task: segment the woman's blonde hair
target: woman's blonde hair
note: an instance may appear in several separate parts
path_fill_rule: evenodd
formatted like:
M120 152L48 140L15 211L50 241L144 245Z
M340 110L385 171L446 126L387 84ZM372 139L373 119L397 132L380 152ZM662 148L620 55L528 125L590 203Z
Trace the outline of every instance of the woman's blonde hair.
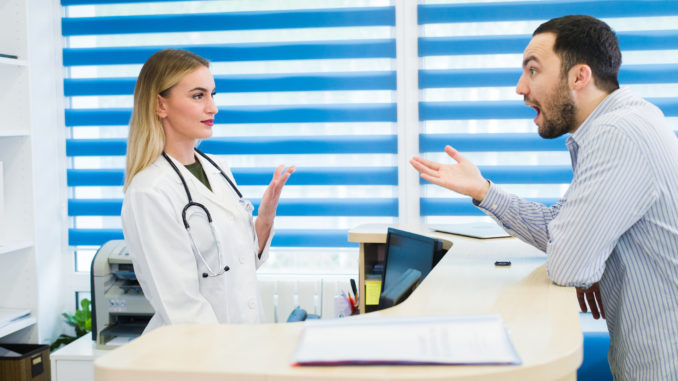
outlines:
M126 156L126 173L124 187L125 191L135 176L158 158L163 151L165 143L165 136L161 120L157 117L158 95L167 96L170 90L174 86L186 75L201 66L209 67L209 62L201 57L188 51L179 49L165 49L155 53L146 61L141 70L136 83L134 93L134 106L130 122Z

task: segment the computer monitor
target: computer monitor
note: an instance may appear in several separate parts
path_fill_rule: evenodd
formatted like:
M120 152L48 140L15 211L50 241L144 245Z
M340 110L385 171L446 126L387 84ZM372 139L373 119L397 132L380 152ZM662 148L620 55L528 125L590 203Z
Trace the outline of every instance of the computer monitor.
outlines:
M409 296L419 284L421 280L421 272L414 269L408 268L395 283L391 283L388 288L385 289L380 296L379 303L379 308L381 309L390 307L398 304Z
M421 273L420 281L425 278L436 263L436 255L440 250L442 242L434 238L429 237L393 228L388 228L385 256L385 260L381 291L382 293L390 287L398 282L403 274L409 269L416 270Z

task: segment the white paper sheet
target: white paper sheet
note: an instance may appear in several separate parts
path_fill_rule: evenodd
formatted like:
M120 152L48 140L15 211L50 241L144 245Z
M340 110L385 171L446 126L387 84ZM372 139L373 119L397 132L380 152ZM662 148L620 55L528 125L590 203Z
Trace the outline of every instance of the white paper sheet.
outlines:
M518 365L521 361L512 344L510 338L500 315L467 315L465 316L450 316L411 318L375 318L341 319L307 322L293 360L293 364L304 365L396 364L438 364L442 365L455 364L484 364Z
M30 315L30 309L14 309L4 308L0 307L0 327L7 325L19 319L26 317Z
M506 233L499 225L494 222L475 222L471 223L449 224L438 224L430 225L431 229L442 232L482 239L510 237L510 234Z

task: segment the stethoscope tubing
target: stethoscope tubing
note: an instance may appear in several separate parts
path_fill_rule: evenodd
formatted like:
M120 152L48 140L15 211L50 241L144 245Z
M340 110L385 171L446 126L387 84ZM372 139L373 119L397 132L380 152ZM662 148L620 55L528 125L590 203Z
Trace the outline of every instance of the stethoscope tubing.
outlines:
M194 201L188 188L187 183L177 167L165 152L162 152L162 155L179 177L189 201L182 210L182 222L189 236L192 249L199 257L209 272L201 274L204 278L211 276L215 277L223 274L230 269L229 266L224 266L222 271L222 253L221 246L217 237L212 218L208 209L202 204ZM200 252L191 233L191 228L186 217L187 212L190 207L195 207L199 208L205 212L217 250L217 254L219 263L218 265L219 271L214 271ZM235 185L216 162L215 162L205 154L196 148L194 150L213 165L227 181L242 201L242 194Z

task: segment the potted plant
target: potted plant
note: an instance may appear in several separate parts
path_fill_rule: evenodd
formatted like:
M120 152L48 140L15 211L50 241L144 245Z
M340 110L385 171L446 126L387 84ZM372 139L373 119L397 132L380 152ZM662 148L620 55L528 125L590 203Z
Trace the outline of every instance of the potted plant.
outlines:
M76 311L74 315L65 312L61 314L65 319L67 324L75 328L75 336L61 334L50 346L50 350L53 351L63 345L68 344L91 331L91 303L89 299L85 298L80 301L81 308Z

